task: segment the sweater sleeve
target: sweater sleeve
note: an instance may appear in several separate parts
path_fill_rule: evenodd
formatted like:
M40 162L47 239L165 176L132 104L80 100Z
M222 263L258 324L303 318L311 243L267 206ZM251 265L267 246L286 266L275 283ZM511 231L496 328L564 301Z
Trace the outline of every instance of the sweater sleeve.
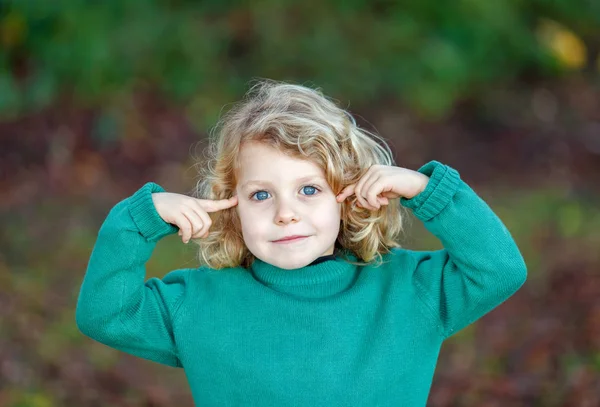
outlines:
M457 171L436 161L432 161L417 170L431 178L423 192L410 199L401 198L401 204L412 209L415 216L423 222L425 227L441 241L445 248L435 251L415 251L413 280L421 297L437 323L442 337L447 338L475 321L505 301L524 284L527 274L525 262L515 242L506 227L490 208L460 177Z
M152 278L145 282L146 271L145 266L160 238L178 231L177 227L163 221L156 211L152 199L152 192L165 192L158 184L148 182L132 196L114 205L100 229L88 263L87 270L81 286L76 309L76 323L82 333L106 345L139 357L175 367L181 367L173 334L174 321L188 287L190 269L175 270L169 273L162 279Z

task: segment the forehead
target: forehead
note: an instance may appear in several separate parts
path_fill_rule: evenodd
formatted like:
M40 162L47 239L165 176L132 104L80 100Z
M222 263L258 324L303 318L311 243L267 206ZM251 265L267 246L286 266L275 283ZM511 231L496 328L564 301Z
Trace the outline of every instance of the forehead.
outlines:
M243 144L240 150L239 163L239 182L242 186L250 182L257 181L265 181L273 183L298 181L318 177L324 178L325 174L319 166L310 160L292 157L281 152L274 148L263 143L253 142Z

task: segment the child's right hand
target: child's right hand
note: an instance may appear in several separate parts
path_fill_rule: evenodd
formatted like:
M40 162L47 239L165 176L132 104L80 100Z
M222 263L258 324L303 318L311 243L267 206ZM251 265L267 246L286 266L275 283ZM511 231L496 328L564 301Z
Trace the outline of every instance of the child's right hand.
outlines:
M184 243L188 243L191 238L206 238L212 221L207 212L215 212L233 207L238 204L238 197L234 196L228 199L216 200L199 199L181 194L165 192L152 193L152 199L155 207L158 213L163 220L176 226L180 229L179 233Z

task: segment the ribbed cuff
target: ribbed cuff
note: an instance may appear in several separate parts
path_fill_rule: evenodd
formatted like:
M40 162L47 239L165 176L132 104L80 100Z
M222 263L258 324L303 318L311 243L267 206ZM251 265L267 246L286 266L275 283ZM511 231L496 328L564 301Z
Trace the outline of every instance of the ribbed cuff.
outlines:
M161 186L152 182L148 182L141 188L132 195L129 199L129 210L131 215L141 234L149 241L157 241L167 235L177 232L179 228L163 220L157 212L152 199L152 193L157 192L166 192Z
M401 204L406 207L411 208L417 218L423 221L428 221L442 211L448 204L453 196L456 192L461 181L458 172L454 169L435 160L422 166L417 171L430 177L429 181L425 189L420 193L411 199L401 198Z

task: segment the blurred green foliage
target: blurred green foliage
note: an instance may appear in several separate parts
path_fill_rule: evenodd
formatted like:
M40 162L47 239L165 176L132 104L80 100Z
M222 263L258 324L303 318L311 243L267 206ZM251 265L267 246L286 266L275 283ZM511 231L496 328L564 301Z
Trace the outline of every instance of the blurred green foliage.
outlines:
M0 4L0 117L11 118L48 106L66 96L83 106L107 105L134 92L154 91L185 107L188 115L195 123L204 125L215 120L223 104L238 98L247 88L249 78L261 77L323 85L329 95L365 102L387 96L398 97L418 112L434 116L446 114L456 101L481 95L492 86L530 74L543 77L595 65L600 34L600 2L584 0L516 0L497 2L486 0L466 0L444 2L373 0L293 1L267 0L250 2L217 0L191 1L169 0L60 0L3 0ZM540 24L551 20L553 29L540 33Z

